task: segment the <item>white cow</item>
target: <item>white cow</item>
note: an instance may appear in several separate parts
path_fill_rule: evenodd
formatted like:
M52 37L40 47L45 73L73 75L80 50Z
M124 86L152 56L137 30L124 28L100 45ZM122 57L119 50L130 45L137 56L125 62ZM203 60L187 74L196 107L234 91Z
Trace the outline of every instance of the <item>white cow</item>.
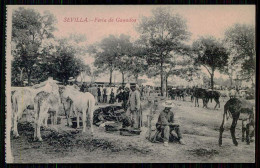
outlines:
M51 80L53 79L48 79L48 80L38 85L32 87L28 87L22 88L18 90L14 91L11 97L12 107L12 111L13 127L13 131L14 137L19 137L18 131L17 128L17 122L21 119L22 115L29 106L31 106L33 109L34 103L34 99L37 94L42 91L49 92L47 93L52 93L58 96L59 94L59 88L55 81ZM47 119L45 120L47 124Z
M93 95L91 93L87 92L84 93L77 90L70 86L66 86L62 88L60 88L60 92L63 98L69 98L72 100L73 108L76 113L77 119L77 127L79 127L79 116L81 112L82 114L83 129L82 132L84 133L86 130L86 124L87 114L89 117L87 118L89 118L91 129L91 133L93 136L93 113L95 109L95 99Z
M40 132L40 128L44 120L45 120L45 125L47 125L48 111L54 111L55 113L54 117L55 115L54 123L57 124L57 114L59 110L60 102L60 97L57 95L52 93L44 92L46 91L41 91L35 96L34 101L35 120L34 136L34 140L37 140L42 141L41 135Z

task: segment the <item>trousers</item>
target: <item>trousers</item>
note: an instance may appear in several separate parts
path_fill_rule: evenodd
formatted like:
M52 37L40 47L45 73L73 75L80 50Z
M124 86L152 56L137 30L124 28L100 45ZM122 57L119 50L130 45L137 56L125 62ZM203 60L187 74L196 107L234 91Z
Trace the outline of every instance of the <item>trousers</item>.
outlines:
M139 110L132 110L128 109L126 113L127 116L131 118L130 119L132 123L133 124L131 124L133 128L138 129L140 124L139 121L140 121L139 118L140 117L139 114Z
M174 132L172 131L175 131L177 135L177 139L179 140L183 137L182 136L179 126L175 125L177 126L162 126L158 124L156 124L156 126L157 130L161 133L161 137L163 140L163 142L169 142L170 139L174 139L175 138L174 136Z

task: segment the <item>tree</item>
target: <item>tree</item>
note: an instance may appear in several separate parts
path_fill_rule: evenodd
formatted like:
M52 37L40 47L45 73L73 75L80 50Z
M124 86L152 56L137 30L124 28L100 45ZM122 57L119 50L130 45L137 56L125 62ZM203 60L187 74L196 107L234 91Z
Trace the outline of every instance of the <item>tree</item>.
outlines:
M210 76L211 89L214 89L214 74L215 70L223 70L226 65L227 67L228 58L229 54L228 53L221 43L217 41L214 37L208 37L206 38L202 37L193 43L193 50L197 57L195 57L195 62L202 66L206 69Z
M130 36L129 36L122 34L117 39L118 43L117 50L117 53L118 57L115 65L117 70L119 70L122 75L122 82L123 84L125 79L125 75L129 70L129 66L131 62L132 58L133 50L134 50L133 45L130 40Z
M240 76L242 76L242 79L247 81L251 80L253 84L255 78L256 62L256 58L255 53L256 55L255 48L255 30L254 26L250 25L240 24L235 24L225 32L225 43L228 49L234 56L232 60L234 64L241 64L241 67Z
M20 7L18 10L15 10L12 16L12 41L14 45L12 47L12 53L14 57L14 61L16 62L16 66L18 66L21 74L21 80L24 72L27 74L28 84L29 86L31 83L31 78L35 71L38 55L39 57L39 48L42 43L43 39L53 38L53 34L52 34L55 29L54 25L56 21L54 16L48 12L46 12L42 15L34 10L32 9L25 9Z
M52 43L48 43L48 45L43 47L44 49L42 50L41 57L39 57L38 66L41 67L42 71L46 73L47 75L45 76L51 76L55 79L62 82L63 84L67 84L70 77L76 78L78 75L82 75L84 73L90 74L90 69L89 65L84 64L84 62L81 57L78 56L79 48L72 43L70 42L68 38L59 38L61 39L57 39Z
M145 53L145 49L144 49L139 45L138 41L136 41L133 46L131 51L131 55L130 55L127 67L127 69L129 72L129 74L133 76L136 82L137 84L138 82L138 78L141 74L142 75L147 72L148 68L148 65L146 61Z
M130 41L130 36L127 36L122 34L118 37L114 36L115 35L110 35L106 38L103 39L100 43L95 46L93 46L93 45L89 47L89 52L95 56L95 60L94 64L99 70L104 71L108 70L110 74L110 85L112 82L112 74L114 70L118 70L122 73L122 77L124 81L124 74L125 74L127 70L128 58L132 48L132 44Z
M169 8L160 7L153 10L152 11L153 16L149 17L143 17L140 23L137 28L141 35L140 38L141 43L145 46L147 52L146 57L147 62L149 66L155 66L159 71L161 79L161 95L163 95L163 91L164 69L164 64L169 61L171 57L170 52L181 50L183 45L183 42L187 40L190 34L187 30L186 21L180 16L176 14L172 14Z
M105 38L99 43L97 47L93 46L89 47L92 49L88 51L95 56L95 58L94 65L99 69L103 71L109 70L110 76L110 85L112 82L112 74L113 72L116 68L116 60L118 60L118 55L117 53L119 44L117 38L113 35L109 35L109 37Z

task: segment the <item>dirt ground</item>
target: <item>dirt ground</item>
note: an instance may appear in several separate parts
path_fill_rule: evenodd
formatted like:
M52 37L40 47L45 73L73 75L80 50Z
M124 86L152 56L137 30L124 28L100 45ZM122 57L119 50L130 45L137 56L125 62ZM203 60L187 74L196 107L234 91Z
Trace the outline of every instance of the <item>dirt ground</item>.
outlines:
M229 129L231 124L231 118L227 121L223 137L223 144L220 148L218 144L219 128L222 121L223 109L226 100L221 100L221 109L213 110L216 102L209 103L209 109L198 107L194 107L194 103L189 101L187 97L187 101L175 100L177 106L174 108L183 136L186 145L182 145L177 142L169 143L169 147L164 147L162 143L151 143L145 137L147 129L144 125L140 136L122 136L117 132L109 133L105 132L104 127L95 127L93 137L91 137L89 131L83 135L81 131L65 126L66 120L63 118L61 124L56 126L50 126L47 128L42 128L42 134L43 142L33 142L33 126L29 123L25 122L18 124L18 129L20 136L18 139L11 138L12 151L15 163L161 163L159 162L169 163L188 162L186 163L199 162L201 163L206 162L212 163L216 162L227 163L251 163L255 162L255 141L248 146L245 142L241 142L241 122L237 122L236 135L239 143L238 147L233 145ZM144 108L143 113L143 121L146 123L149 106L145 100L142 104ZM152 123L155 124L157 119L158 113L157 113ZM199 100L201 106L203 101Z

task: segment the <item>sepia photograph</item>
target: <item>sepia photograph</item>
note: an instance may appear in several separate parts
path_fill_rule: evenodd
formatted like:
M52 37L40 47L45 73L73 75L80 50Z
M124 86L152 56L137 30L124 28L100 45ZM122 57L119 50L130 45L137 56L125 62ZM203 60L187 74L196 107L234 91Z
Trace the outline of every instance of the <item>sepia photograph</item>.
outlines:
M62 5L7 5L6 20L6 100L5 119L6 123L5 152L6 163L255 163L255 132L256 68L256 16L255 5Z

